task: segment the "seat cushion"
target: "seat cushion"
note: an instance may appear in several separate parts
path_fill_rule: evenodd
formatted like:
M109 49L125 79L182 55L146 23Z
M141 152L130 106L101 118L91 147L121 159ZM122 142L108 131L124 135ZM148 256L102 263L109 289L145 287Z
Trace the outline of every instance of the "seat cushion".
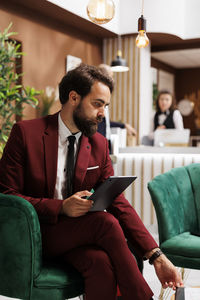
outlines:
M32 299L44 299L42 300L51 299L61 299L72 298L77 296L83 294L84 290L84 281L80 273L68 264L65 268L61 265L57 264L53 264L52 263L47 264L43 267L39 276L34 280L33 287Z
M51 264L43 266L40 274L34 281L34 286L39 288L52 287L62 288L70 286L74 284L82 285L83 283L83 279L80 273L71 266L69 265L65 267L62 266L58 264L52 264L51 262Z
M178 235L167 240L161 244L161 248L163 251L172 262L177 266L189 268L200 269L200 237L193 235L192 236L190 232L185 232L183 233Z

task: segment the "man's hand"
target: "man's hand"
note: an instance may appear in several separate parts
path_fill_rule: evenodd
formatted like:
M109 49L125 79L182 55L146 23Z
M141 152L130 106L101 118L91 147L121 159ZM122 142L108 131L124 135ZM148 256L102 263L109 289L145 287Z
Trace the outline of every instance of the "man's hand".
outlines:
M174 289L175 291L176 287L182 287L183 285L183 283L179 273L178 272L176 268L167 258L163 253L161 256L160 256L156 259L155 260L153 264L157 275L161 283L163 288L165 288L169 287Z
M125 127L127 131L127 135L132 135L136 136L137 135L137 131L129 124L127 123L126 122Z
M74 194L68 198L64 199L62 208L61 210L61 214L64 214L71 217L78 217L83 215L87 213L92 206L93 202L92 200L88 200L81 197L84 197L92 195L93 194L86 190L85 191L81 191Z

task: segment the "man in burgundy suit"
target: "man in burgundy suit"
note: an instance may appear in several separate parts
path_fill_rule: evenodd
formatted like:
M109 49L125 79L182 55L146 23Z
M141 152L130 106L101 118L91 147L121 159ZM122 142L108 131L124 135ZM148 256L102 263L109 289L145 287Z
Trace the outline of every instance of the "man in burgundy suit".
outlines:
M74 265L82 274L85 280L85 300L116 300L116 286L119 285L123 300L150 300L153 294L138 269L137 264L127 245L125 237L130 241L141 257L151 259L163 287L169 286L174 288L182 284L180 277L175 268L165 256L159 252L158 246L146 229L134 210L123 195L118 196L106 212L89 212L93 202L84 198L92 194L88 192L114 173L109 156L107 141L103 136L96 132L98 124L104 116L105 106L109 105L113 84L112 79L93 66L81 65L65 75L59 85L60 99L62 106L60 113L39 119L19 122L14 125L0 162L0 192L17 195L26 199L36 208L40 221L44 256L48 258L59 258ZM68 144L68 136L74 136L75 164L73 183L73 193L69 194L70 187L66 177Z

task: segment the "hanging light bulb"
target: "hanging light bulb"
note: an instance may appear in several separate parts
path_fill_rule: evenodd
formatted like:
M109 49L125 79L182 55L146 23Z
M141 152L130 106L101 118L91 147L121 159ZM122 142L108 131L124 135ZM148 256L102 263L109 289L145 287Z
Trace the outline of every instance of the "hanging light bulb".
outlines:
M143 48L147 46L148 46L149 42L149 40L146 34L146 18L145 20L142 14L141 16L138 20L138 35L136 39L136 46L139 48Z
M149 42L149 40L146 34L146 20L143 15L144 15L144 0L142 0L142 9L141 16L138 20L138 35L136 39L136 46L139 48L143 48L147 46L148 46Z
M87 6L87 13L90 20L95 23L100 25L109 22L114 17L115 11L115 6L113 0L89 0L89 2Z

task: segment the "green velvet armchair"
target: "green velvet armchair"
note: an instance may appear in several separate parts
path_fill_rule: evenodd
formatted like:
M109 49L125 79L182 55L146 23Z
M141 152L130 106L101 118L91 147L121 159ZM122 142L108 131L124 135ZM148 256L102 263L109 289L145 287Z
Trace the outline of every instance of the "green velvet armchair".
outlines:
M185 268L196 269L200 269L200 237L192 234L194 232L200 232L200 164L195 163L190 165L173 169L161 175L155 177L152 181L148 183L148 187L156 212L158 224L160 247L166 255L176 266Z
M0 193L0 295L27 300L62 300L76 297L84 293L84 281L80 273L71 266L64 266L54 262L44 262L42 258L42 247L40 226L37 214L34 208L29 202L22 198L10 195L5 195ZM142 273L143 265L143 261L139 256L135 255L140 270ZM134 253L133 247L129 244L130 250Z
M42 251L40 227L36 211L29 202L19 197L15 196L0 194L0 295L27 300L51 300L49 299L62 300L72 298L83 294L84 288L83 278L75 269L70 266L62 266L55 263L45 263L42 259Z

